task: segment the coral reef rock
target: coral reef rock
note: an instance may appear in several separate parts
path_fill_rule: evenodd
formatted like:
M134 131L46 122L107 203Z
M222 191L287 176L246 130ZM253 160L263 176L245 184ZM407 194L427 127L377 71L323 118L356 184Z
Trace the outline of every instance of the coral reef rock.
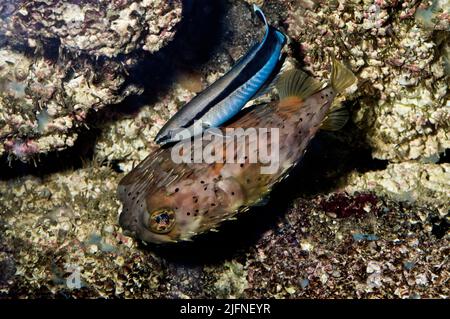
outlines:
M359 79L358 88L354 91L353 99L358 99L359 107L354 108L354 122L366 132L366 138L373 150L373 156L377 158L398 161L439 156L450 144L450 107L448 83L448 74L446 70L445 45L450 37L447 32L441 33L437 31L444 28L440 25L424 28L413 18L418 5L417 1L352 1L324 3L301 1L302 5L298 5L291 10L287 22L290 35L296 40L305 57L306 67L319 74L327 71L329 53L332 53L348 63ZM426 20L429 24L443 20L449 22L450 16L444 12L440 15L441 19ZM437 1L448 11L442 3L448 1Z
M449 214L450 182L450 164L446 163L440 164L426 164L411 162L404 162L389 165L386 170L369 172L364 174L355 173L349 176L346 187L351 192L366 190L375 191L385 195L389 195L399 201L414 202L418 202L422 205L426 205L438 209L443 216Z
M141 0L109 1L75 0L65 1L53 0L47 1L7 0L0 3L0 35L3 34L11 42L22 41L31 46L35 46L42 42L56 39L65 48L98 56L102 55L112 57L122 54L127 54L137 49L142 49L152 52L157 51L171 39L175 32L174 28L181 18L181 1Z
M137 54L141 51L156 52L173 38L178 23L181 19L181 1L161 1L157 0L137 1L27 1L11 0L0 3L0 154L7 153L12 158L28 161L38 154L65 149L74 145L80 131L91 125L85 121L91 111L96 111L108 105L119 103L130 94L141 94L143 90L129 79L129 71L149 56Z
M77 136L77 131L83 124L90 110L97 110L107 105L121 102L127 95L141 91L137 87L125 83L126 75L123 66L119 63L107 60L97 63L92 63L87 60L76 60L61 58L56 61L39 56L31 57L25 54L13 51L7 48L0 48L0 154L5 152L25 161L37 153L44 153L73 146Z

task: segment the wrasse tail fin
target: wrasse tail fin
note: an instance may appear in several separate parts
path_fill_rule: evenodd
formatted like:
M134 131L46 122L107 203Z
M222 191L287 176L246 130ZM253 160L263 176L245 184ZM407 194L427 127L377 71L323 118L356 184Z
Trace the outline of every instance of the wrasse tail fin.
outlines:
M268 31L269 25L267 20L262 10L255 4L253 4L253 9L255 13L261 21L265 24L266 29L266 33Z
M290 100L296 98L302 100L306 99L312 95L320 91L323 87L323 83L316 80L307 74L303 71L296 69L294 70L290 70L286 72L281 75L278 82L276 86L277 88L280 99L280 101L285 100Z
M345 107L341 104L334 104L330 109L321 126L320 129L330 131L337 131L343 128L347 122L349 118L349 113L346 107Z
M356 83L357 79L353 72L333 57L331 58L332 62L331 84L335 92L339 93Z

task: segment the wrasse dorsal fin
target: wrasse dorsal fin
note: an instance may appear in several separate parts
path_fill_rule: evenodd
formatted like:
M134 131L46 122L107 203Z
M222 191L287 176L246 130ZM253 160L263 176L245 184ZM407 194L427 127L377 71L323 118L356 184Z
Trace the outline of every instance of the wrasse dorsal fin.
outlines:
M342 92L349 87L356 83L357 79L353 72L332 56L331 58L332 62L331 83L334 90L338 93Z
M307 74L303 71L296 69L285 72L281 75L276 85L280 99L280 100L289 99L295 97L301 100L305 100L312 95L320 91L323 87L323 83L316 80Z
M343 128L347 122L349 118L349 113L346 107L345 107L341 104L333 104L321 125L320 129L330 131L337 131Z

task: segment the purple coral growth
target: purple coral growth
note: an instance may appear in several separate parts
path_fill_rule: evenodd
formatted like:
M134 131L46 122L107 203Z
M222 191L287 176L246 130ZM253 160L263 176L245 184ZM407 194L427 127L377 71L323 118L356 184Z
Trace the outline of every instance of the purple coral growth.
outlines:
M320 202L320 206L323 211L334 214L339 218L345 218L353 216L360 216L364 215L370 211L375 208L375 214L378 210L377 205L378 199L374 194L368 193L356 194L351 196L346 193L336 193L325 199Z
M37 144L33 141L29 140L24 141L22 140L15 140L11 139L11 140L6 141L4 145L6 150L8 151L21 160L25 160L29 158L30 156L39 152L39 148Z

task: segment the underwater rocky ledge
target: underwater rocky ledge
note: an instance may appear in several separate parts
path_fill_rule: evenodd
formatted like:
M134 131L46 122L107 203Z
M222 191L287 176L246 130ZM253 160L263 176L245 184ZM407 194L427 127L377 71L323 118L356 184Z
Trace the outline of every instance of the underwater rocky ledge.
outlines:
M350 298L449 298L449 271L450 127L449 77L450 69L450 3L446 0L426 1L374 0L320 1L305 0L229 1L188 0L184 1L44 1L6 0L0 6L0 298L80 298L84 297L153 298ZM154 148L153 138L169 117L194 96L226 72L262 35L260 23L253 17L251 3L259 4L272 24L289 35L288 64L297 66L320 78L328 78L330 53L346 63L358 77L358 83L341 100L353 116L341 132L321 132L313 141L301 165L272 194L266 206L256 208L221 226L218 233L203 234L191 242L168 246L145 245L124 235L117 223L121 205L116 196L117 182Z

